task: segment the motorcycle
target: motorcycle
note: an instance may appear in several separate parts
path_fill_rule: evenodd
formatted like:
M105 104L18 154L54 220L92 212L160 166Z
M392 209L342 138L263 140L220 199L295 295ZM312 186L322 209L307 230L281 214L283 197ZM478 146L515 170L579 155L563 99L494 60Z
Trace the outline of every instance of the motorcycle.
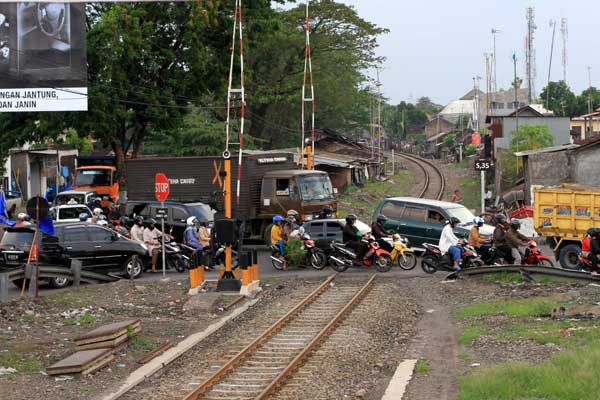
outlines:
M164 245L165 253L165 262L166 264L165 269L173 269L180 273L181 273L187 270L189 266L189 258L185 254L182 248L183 245L178 243L173 240L165 241ZM159 254L157 265L158 270L162 268L162 256ZM146 270L150 268L151 264L147 262L144 269ZM147 259L150 261L150 258Z
M389 243L392 248L390 255L393 263L397 263L400 268L404 270L413 270L417 263L417 259L414 250L410 247L410 243L407 238L402 238L399 234L395 234L390 238L385 238L384 240Z
M454 272L454 263L449 253L442 255L441 251L437 245L428 243L424 243L423 246L425 249L421 263L423 271L429 274L432 274L438 271L443 271ZM472 268L484 266L484 261L480 258L475 249L471 246L465 243L466 244L458 244L461 248L461 268Z
M522 257L521 265L526 266L537 265L535 266L554 267L552 260L547 256L542 254L534 240L529 240L527 246ZM486 255L483 251L482 258L486 265L491 265L514 264L514 258L510 255L494 247L491 247Z
M317 270L322 270L327 264L327 257L324 251L316 246L315 243L308 234L304 233L299 237L303 242L303 247L305 254L304 265L308 265ZM272 245L271 248L272 253L270 257L274 268L278 270L282 270L284 265L285 257L282 256L278 245Z
M369 235L363 238L363 241L367 243L368 249L363 260L361 260L361 265L370 268L374 267L380 272L388 272L391 268L393 264L391 254L380 247L376 240L375 240ZM356 260L356 255L354 250L341 243L332 242L331 245L332 251L329 257L333 269L338 272L342 272L353 266Z

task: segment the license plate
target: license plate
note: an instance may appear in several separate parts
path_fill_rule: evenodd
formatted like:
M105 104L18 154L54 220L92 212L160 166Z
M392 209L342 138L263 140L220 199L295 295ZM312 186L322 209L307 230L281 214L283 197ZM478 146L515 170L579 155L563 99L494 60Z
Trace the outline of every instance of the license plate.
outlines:
M9 261L18 261L19 259L19 255L15 254L10 254L6 256Z

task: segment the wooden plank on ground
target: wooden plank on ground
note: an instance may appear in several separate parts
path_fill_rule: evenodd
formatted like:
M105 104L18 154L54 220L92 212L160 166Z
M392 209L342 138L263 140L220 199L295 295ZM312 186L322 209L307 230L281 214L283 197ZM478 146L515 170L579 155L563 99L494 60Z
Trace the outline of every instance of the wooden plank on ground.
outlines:
M78 351L74 353L62 360L48 367L46 372L50 375L66 374L71 373L79 373L87 370L97 364L101 364L106 358L114 358L111 348L101 348L103 349L98 349Z
M84 350L102 348L113 348L123 343L129 339L129 333L125 333L117 338L95 342L77 345L77 350ZM133 333L136 334L141 331L141 327L139 326L133 329Z
M81 345L103 341L111 340L128 333L128 328L134 329L140 326L140 319L131 319L123 321L101 326L91 331L76 338L74 341L76 345Z
M166 351L172 347L171 341L167 340L154 350L140 358L137 362L140 364L144 364L150 361L156 357L162 354Z

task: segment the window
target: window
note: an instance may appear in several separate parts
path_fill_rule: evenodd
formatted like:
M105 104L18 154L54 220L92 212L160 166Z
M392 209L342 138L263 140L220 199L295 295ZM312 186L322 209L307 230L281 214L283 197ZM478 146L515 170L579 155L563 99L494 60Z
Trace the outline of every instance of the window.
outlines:
M404 210L404 206L399 203L393 202L387 202L382 208L380 212L383 215L389 218L396 219L400 219L402 216Z
M89 227L90 241L95 242L107 242L112 241L113 235L114 235L112 231L98 227Z
M66 228L64 231L64 242L78 242L87 241L87 236L85 228L80 227L78 228Z
M262 191L262 195L265 197L269 197L273 195L273 180L271 179L264 179L263 182Z
M276 182L276 195L281 196L288 196L289 194L289 179L277 179Z
M89 216L89 210L85 207L69 207L67 208L59 209L59 218L60 220L69 219L77 219L79 218L79 214L84 213L88 214Z
M323 234L323 222L314 222L310 224L309 228L309 232L308 232L311 236L318 235L322 236Z
M334 194L332 186L328 176L319 174L307 175L299 176L298 179L300 190L303 200L309 201L312 200L334 199Z
M132 217L140 215L144 217L145 218L149 218L151 217L150 212L150 207L148 204L142 203L144 204L136 204L134 205L130 214L131 216Z
M445 224L444 223L444 219L443 215L439 212L435 210L428 210L427 217L428 222L433 223Z
M326 225L326 231L327 235L340 233L343 229L343 226L340 224L336 222L331 222Z
M174 221L185 221L189 216L185 209L178 207L173 207L172 210L172 216Z
M82 169L77 171L76 180L76 186L107 186L111 185L111 169Z
M402 214L402 219L405 219L417 221L425 221L426 214L426 210L422 208L413 207L407 206L404 211L403 216Z

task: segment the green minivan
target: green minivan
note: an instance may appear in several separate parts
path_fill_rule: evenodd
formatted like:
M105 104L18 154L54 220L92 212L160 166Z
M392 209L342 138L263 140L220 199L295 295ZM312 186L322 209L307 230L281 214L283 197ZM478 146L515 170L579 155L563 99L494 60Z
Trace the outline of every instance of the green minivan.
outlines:
M412 246L421 251L423 243L437 244L446 221L453 217L458 218L462 223L454 229L456 236L467 239L475 217L471 211L462 205L456 203L408 197L394 197L383 200L376 208L373 217L374 222L379 214L388 217L385 228L408 238ZM489 236L493 234L494 227L485 225L480 228L480 235Z

